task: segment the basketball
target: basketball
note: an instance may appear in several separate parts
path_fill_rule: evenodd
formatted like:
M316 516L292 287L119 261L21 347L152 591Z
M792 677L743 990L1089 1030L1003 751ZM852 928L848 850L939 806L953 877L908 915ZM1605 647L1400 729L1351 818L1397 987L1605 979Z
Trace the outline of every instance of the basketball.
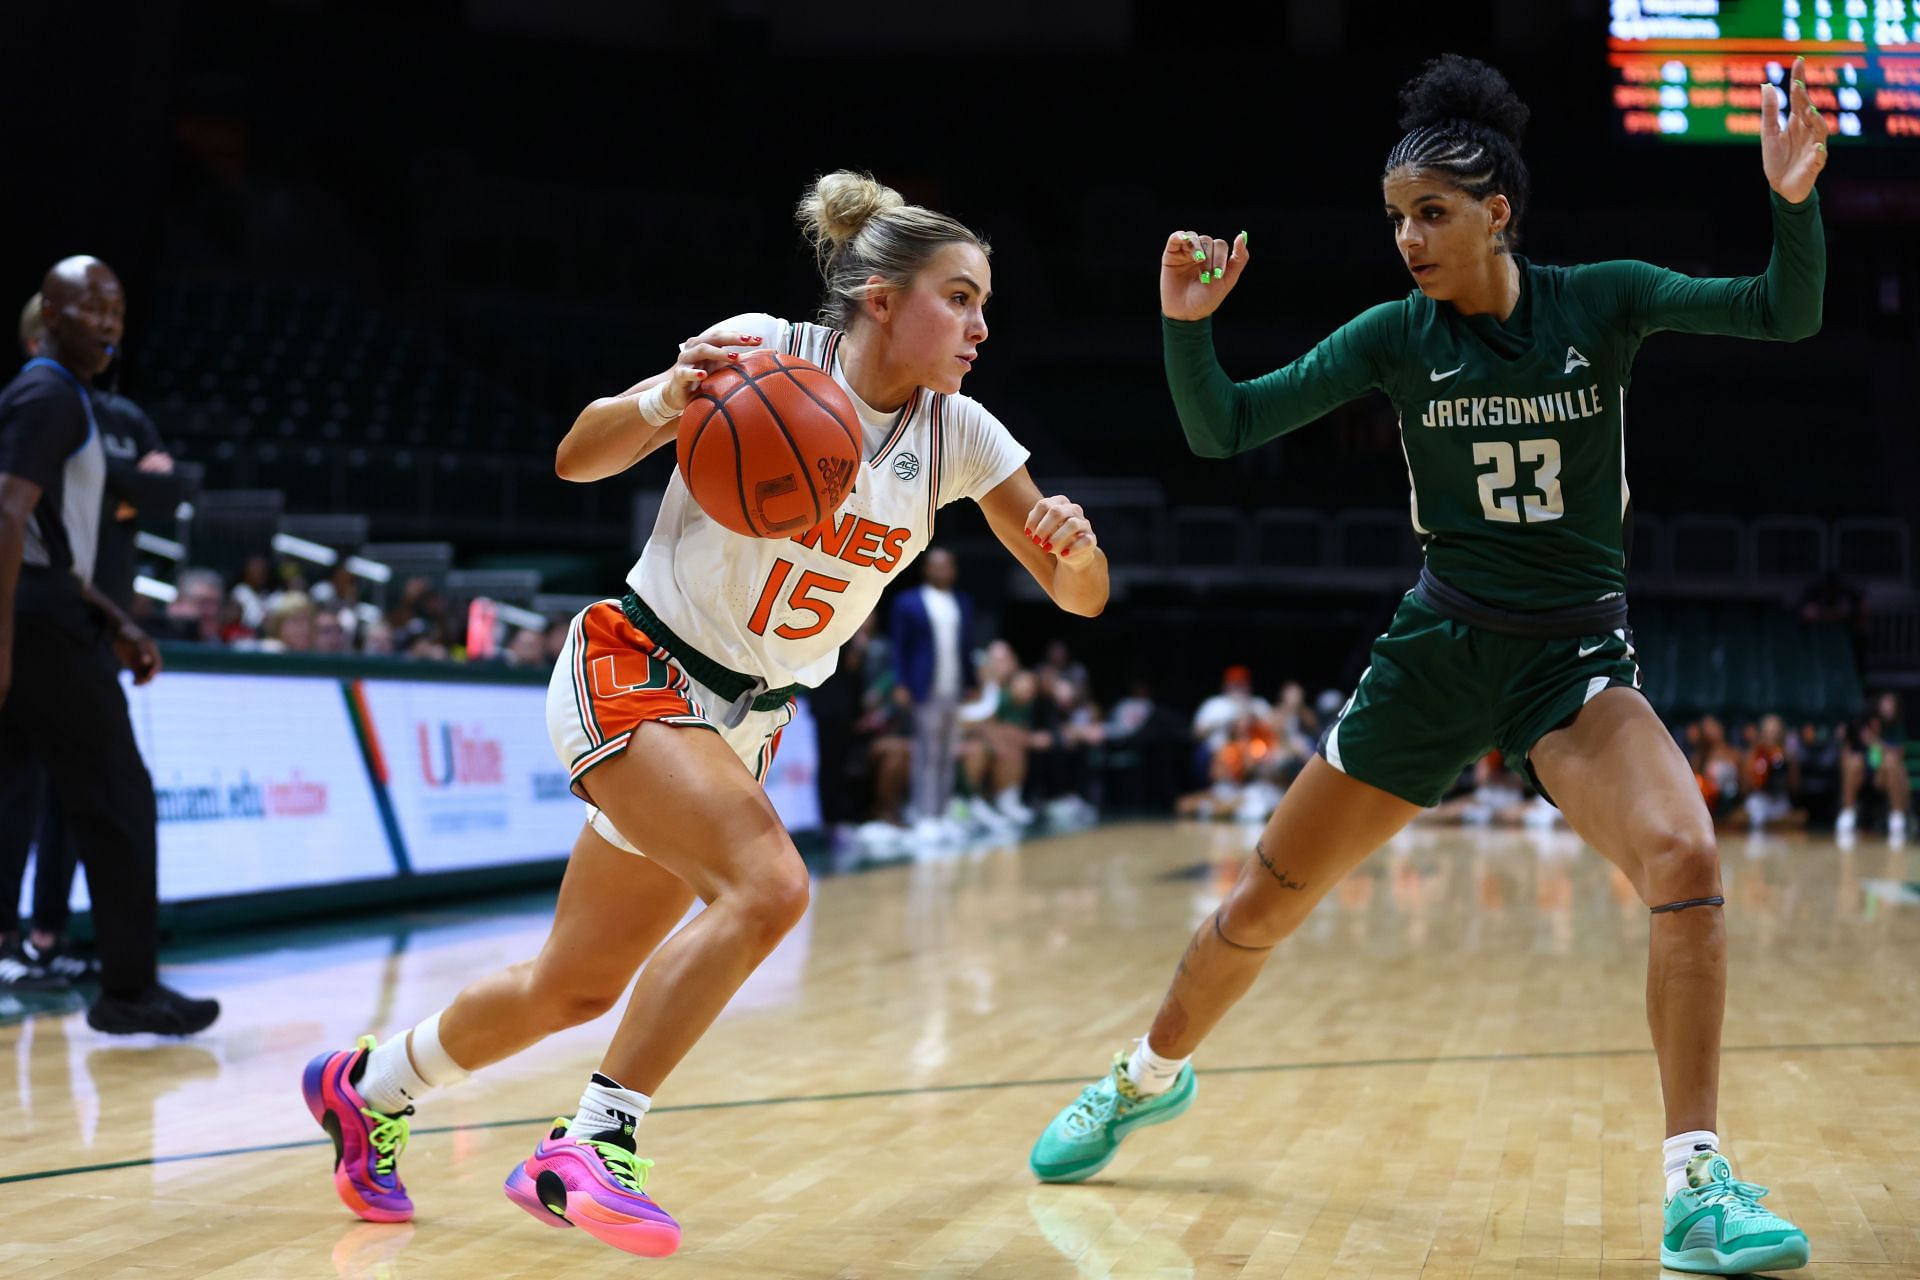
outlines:
M722 369L705 380L682 416L677 445L678 466L688 488L704 513L729 530L748 537L786 538L826 521L850 493L863 446L852 401L830 375L802 358L760 350L742 358L736 368Z

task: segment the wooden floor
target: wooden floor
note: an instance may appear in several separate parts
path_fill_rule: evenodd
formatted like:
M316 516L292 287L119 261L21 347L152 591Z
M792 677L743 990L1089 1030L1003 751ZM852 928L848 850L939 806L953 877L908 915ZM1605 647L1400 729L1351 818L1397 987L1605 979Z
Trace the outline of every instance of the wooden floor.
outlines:
M329 1148L303 1109L296 1084L307 1057L370 1029L386 1034L441 1006L471 974L532 954L544 930L539 902L452 911L264 941L172 967L178 985L224 999L224 1020L197 1042L130 1045L95 1035L72 1013L0 1024L0 1277L67 1277L606 1277L653 1273L716 1278L921 1276L1043 1278L1649 1276L1658 1272L1660 1108L1641 1004L1647 914L1608 867L1569 836L1418 829L1381 853L1329 898L1202 1052L1200 1104L1177 1124L1137 1135L1096 1183L1036 1186L1024 1160L1038 1129L1145 1026L1191 929L1212 906L1250 835L1241 829L1167 825L1120 826L821 882L811 914L661 1093L641 1132L659 1198L685 1225L681 1255L650 1263L530 1221L498 1189L552 1114L570 1111L613 1021L563 1035L425 1105L403 1167L419 1216L408 1226L361 1225L333 1199ZM1729 838L1723 846L1733 959L1721 1126L1741 1175L1774 1188L1770 1202L1810 1233L1816 1277L1920 1277L1920 891L1920 858L1873 841Z

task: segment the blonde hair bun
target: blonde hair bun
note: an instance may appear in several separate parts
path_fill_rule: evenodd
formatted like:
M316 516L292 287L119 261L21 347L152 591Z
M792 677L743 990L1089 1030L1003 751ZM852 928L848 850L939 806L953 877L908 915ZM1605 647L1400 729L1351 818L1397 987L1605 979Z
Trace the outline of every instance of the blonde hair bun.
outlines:
M797 212L800 223L822 262L831 258L838 249L848 243L876 216L904 206L906 202L900 194L868 174L841 169L818 178L801 199Z

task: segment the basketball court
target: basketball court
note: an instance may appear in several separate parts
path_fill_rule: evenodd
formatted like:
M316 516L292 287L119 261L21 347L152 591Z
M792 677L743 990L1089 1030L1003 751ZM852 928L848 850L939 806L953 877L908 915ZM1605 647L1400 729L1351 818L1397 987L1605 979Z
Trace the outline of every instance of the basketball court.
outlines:
M81 1014L9 1012L0 1027L0 1274L14 1280L112 1276L230 1278L676 1275L709 1278L945 1276L1018 1278L1641 1277L1658 1271L1661 1114L1642 998L1648 914L1612 869L1569 834L1414 828L1331 893L1200 1054L1200 1103L1176 1124L1136 1135L1102 1176L1082 1186L1040 1186L1026 1170L1026 1150L1047 1120L1147 1023L1190 932L1216 902L1253 835L1247 828L1152 823L1115 826L818 881L811 912L683 1065L643 1126L657 1193L686 1229L680 1255L650 1264L531 1220L500 1195L500 1182L554 1114L568 1111L613 1027L612 1017L559 1036L428 1101L402 1167L419 1212L408 1226L359 1223L333 1197L330 1148L301 1105L298 1074L317 1048L398 1030L444 1004L473 975L533 953L551 904L540 896L220 940L174 958L183 985L220 992L226 1012L212 1032L190 1042L127 1043L90 1032ZM1879 840L1726 837L1722 845L1732 960L1720 1124L1743 1175L1774 1189L1768 1203L1807 1230L1815 1278L1920 1276L1920 857Z

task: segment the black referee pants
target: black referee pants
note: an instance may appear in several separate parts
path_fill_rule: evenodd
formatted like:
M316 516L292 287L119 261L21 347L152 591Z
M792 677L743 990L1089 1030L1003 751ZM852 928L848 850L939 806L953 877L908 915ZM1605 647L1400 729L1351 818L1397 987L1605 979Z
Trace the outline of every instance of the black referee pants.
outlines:
M30 787L0 789L9 793L0 796L0 933L25 932L17 910L31 853L33 872L32 929L58 936L65 934L70 916L69 904L75 872L75 858L60 809L53 799L37 760L30 760L27 767L34 777Z
M33 759L46 771L51 803L60 807L67 821L67 832L86 868L105 994L135 996L157 981L157 847L155 799L150 775L138 752L124 694L115 676L109 637L82 601L16 609L11 689L0 709L0 814L32 809L18 794L34 785Z

